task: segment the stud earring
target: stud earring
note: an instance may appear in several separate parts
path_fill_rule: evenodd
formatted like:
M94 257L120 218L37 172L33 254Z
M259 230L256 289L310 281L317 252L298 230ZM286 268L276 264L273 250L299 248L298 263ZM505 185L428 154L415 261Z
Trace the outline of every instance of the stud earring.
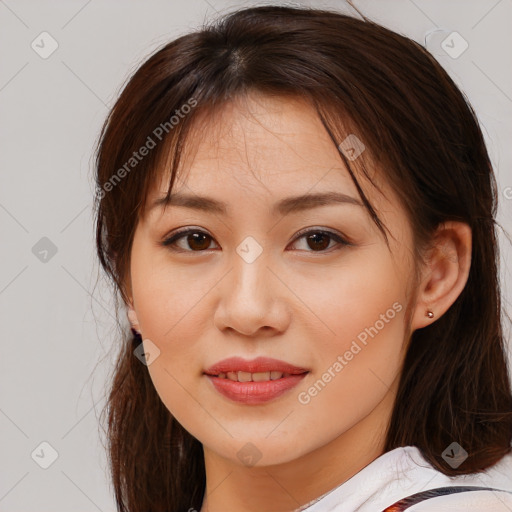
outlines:
M434 313L432 311L428 310L427 309L426 315L427 317L432 318L434 317Z

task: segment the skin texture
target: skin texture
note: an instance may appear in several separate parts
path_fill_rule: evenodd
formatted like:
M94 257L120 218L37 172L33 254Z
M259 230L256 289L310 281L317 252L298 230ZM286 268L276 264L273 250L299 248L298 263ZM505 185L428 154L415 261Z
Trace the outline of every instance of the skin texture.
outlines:
M142 333L145 350L157 346L161 354L147 367L157 392L170 412L204 446L207 488L201 511L290 511L313 500L343 482L383 453L385 431L393 406L402 361L412 332L435 321L451 306L466 284L470 264L471 232L466 224L451 222L441 225L419 281L415 283L411 226L394 193L377 171L374 177L384 195L358 177L362 188L391 233L389 250L382 235L363 207L350 204L326 205L282 216L271 212L272 205L282 198L309 193L336 191L360 199L338 153L313 110L300 100L251 94L245 102L232 101L215 115L195 139L173 192L205 195L228 203L228 215L173 206L152 209L139 222L134 236L128 280L130 323ZM214 363L232 355L251 359L260 355L278 358L311 371L296 387L271 402L257 405L237 404L219 394L202 372ZM333 366L366 328L383 325L340 370L333 374ZM182 227L192 227L211 236L189 245L186 235L177 242L179 253L160 243ZM336 231L353 245L343 245L330 238L308 245L307 236L296 237L302 229ZM246 263L235 250L248 235L254 238L264 251L253 263ZM331 380L304 404L298 399L331 368ZM151 193L150 201L165 195L168 178L163 172L161 181ZM245 463L239 452L253 455L254 465ZM433 320L425 316L427 308L435 313ZM410 326L405 320L410 307Z

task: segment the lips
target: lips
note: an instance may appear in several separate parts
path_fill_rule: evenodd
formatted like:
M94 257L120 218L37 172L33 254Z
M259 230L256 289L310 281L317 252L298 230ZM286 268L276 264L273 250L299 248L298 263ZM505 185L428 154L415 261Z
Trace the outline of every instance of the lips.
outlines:
M212 383L215 390L227 398L233 401L246 404L261 404L278 397L295 386L308 374L309 370L279 360L263 357L248 361L238 357L234 357L219 362L207 369L204 373Z
M275 359L264 357L259 357L250 361L239 357L233 357L220 361L209 368L203 373L213 376L218 376L222 373L226 374L231 373L236 373L240 372L252 374L271 372L279 372L290 375L298 375L309 371L307 369L295 366L289 363Z

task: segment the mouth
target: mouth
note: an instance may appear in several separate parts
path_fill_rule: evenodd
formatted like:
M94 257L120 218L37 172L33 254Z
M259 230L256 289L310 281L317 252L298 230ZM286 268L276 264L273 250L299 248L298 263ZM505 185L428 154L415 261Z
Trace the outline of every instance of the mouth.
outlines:
M239 382L258 382L265 381L276 380L289 377L294 374L277 371L257 372L253 373L241 371L234 372L222 372L217 375L210 375L222 379L228 379L232 381Z
M221 361L206 370L204 374L210 381L217 392L234 402L246 404L261 404L277 398L293 388L308 374L310 370L274 359L261 357L250 361L239 358L232 358Z

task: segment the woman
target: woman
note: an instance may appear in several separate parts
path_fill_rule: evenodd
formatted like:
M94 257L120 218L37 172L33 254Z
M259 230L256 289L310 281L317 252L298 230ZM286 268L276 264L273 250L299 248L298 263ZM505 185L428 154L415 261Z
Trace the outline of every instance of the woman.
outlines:
M269 6L239 10L216 23L172 41L146 60L129 80L104 124L97 150L97 246L100 263L111 278L131 324L132 336L124 335L108 402L108 444L118 511L289 511L474 510L511 510L512 397L502 331L495 227L496 183L475 114L449 76L421 45L369 21L321 10Z

